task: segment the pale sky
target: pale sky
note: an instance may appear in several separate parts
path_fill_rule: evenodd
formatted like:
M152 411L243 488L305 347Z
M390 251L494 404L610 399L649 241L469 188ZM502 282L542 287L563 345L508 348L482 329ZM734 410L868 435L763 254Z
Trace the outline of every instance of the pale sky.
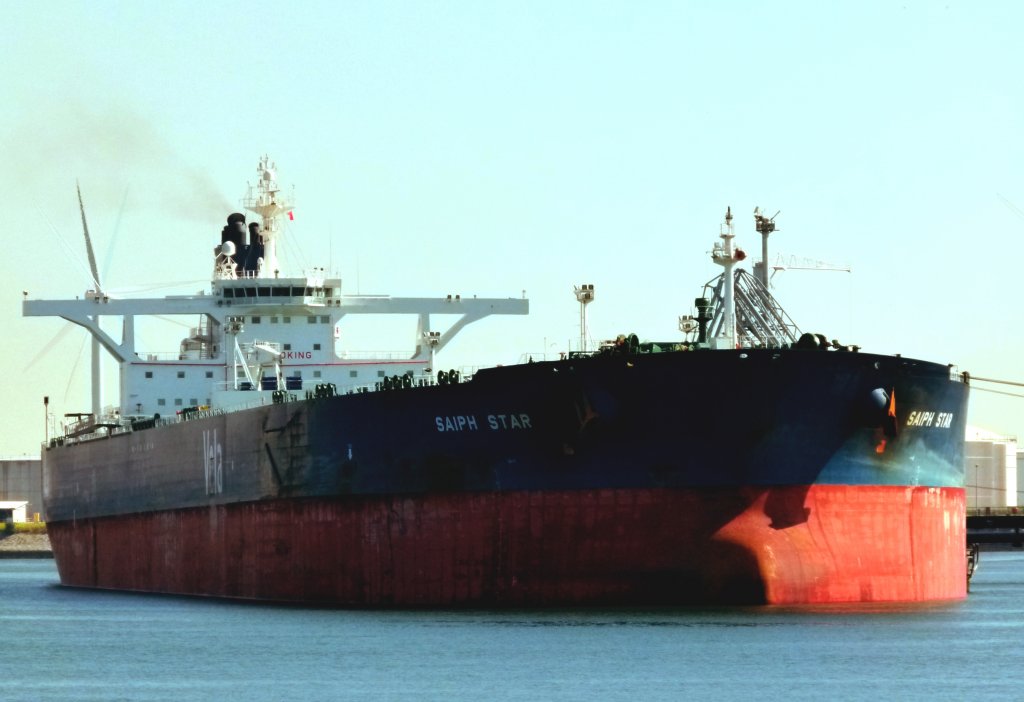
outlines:
M55 414L88 410L86 333L58 319L21 318L22 290L37 299L72 298L90 287L74 182L80 182L105 287L114 295L189 293L208 287L212 248L264 152L277 162L283 185L294 185L297 204L284 259L294 270L323 265L339 273L349 294L529 296L530 317L491 318L470 327L440 356L439 368L516 362L522 354L561 350L580 336L573 284L594 283L598 299L589 307L590 335L595 341L634 331L643 339L678 339L677 321L717 271L708 256L727 205L735 211L737 243L759 256L752 209L781 210L771 244L774 254L851 266L852 273L789 270L775 276L775 294L800 327L875 351L955 364L977 376L1022 381L1019 271L1024 238L1024 104L1020 42L1024 4L1017 2L335 2L9 2L0 25L0 191L3 201L0 316L11 358L0 415L0 455L36 454L43 437L43 395ZM970 423L1024 439L1024 400L979 390L971 398ZM399 344L367 337L352 343L357 349L411 348L413 321ZM146 351L175 351L183 329L147 338Z

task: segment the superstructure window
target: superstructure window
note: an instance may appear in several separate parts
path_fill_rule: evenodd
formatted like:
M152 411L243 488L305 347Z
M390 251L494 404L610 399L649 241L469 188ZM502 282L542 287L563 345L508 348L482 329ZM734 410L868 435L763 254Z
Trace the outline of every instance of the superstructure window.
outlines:
M252 316L251 321L254 324L261 323L261 317L259 316Z
M157 401L158 406L165 406L167 401L163 398L159 398Z
M206 371L205 373L205 377L208 378L213 378L213 371Z
M314 316L309 316L307 319L308 323L313 324L317 323L317 316L313 315Z
M145 378L149 379L153 378L153 372L151 371L145 371Z
M291 317L289 316L283 316L282 319L282 323L288 324L291 323Z
M384 378L386 375L385 371L383 370L378 370L377 372L377 376L380 378Z
M285 343L282 348L286 351L291 350L291 344L289 343Z
M356 370L350 370L349 373L349 377L352 378L357 378L358 376L358 371Z
M190 398L190 405L193 406L197 406L199 403L197 398Z
M183 371L177 371L177 378L184 378L185 376L185 372Z
M330 317L325 315L321 316L320 317L320 322L326 324L330 322Z
M269 318L269 322L272 324L274 324L278 323L278 317L274 316L273 316Z
M316 370L314 371L313 372L313 377L316 378L321 378L322 375L321 372L322 371Z
M313 349L316 350L321 350L321 346L318 342L313 345Z
M183 406L183 400L180 398L176 398L174 401L174 405L177 406Z

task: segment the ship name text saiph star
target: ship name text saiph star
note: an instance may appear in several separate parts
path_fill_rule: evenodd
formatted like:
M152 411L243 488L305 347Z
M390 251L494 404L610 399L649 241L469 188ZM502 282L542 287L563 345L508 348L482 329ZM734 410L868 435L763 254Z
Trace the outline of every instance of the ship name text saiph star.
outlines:
M525 413L510 413L508 414L488 414L483 421L479 421L475 415L453 415L435 416L434 422L438 432L471 431L486 429L493 431L532 429L530 416Z

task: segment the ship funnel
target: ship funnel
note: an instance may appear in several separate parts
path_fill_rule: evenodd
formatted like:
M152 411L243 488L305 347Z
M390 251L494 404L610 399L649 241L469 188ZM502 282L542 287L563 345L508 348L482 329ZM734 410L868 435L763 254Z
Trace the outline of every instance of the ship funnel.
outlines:
M259 269L261 260L263 259L265 250L261 230L260 223L256 222L252 222L248 224L249 242L245 257L244 270L256 273Z
M708 325L712 317L710 309L711 307L711 301L702 297L695 300L695 305L697 313L696 318L698 326L698 343L704 344L707 343L707 335Z

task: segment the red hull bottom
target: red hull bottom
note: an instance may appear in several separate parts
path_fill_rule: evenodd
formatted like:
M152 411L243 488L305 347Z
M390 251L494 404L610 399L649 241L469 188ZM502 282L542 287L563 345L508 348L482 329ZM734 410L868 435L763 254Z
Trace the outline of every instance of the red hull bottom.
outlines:
M763 603L784 604L955 599L966 597L965 494L961 488L814 485L810 487L688 490L646 489L280 500L55 523L48 525L62 583L70 586L345 606L523 606L605 604Z

